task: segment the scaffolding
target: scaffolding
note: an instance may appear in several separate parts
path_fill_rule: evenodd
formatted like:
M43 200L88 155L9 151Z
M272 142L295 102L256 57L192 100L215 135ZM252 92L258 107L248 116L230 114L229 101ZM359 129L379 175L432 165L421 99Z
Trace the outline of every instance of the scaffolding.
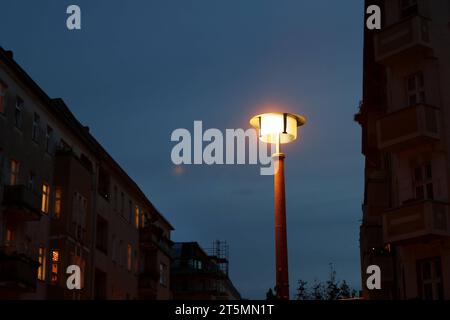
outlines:
M212 247L206 250L208 254L216 263L219 269L222 273L228 277L229 267L229 247L226 241L214 240L216 241L213 241Z

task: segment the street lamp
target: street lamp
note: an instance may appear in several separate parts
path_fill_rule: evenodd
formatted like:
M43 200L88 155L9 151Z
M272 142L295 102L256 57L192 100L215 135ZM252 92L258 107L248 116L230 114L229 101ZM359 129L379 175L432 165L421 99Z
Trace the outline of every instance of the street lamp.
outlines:
M289 143L297 139L297 127L304 125L307 120L302 116L289 113L273 112L258 115L253 117L250 121L251 126L257 129L261 141L272 144L276 144L276 151L272 156L275 162L274 183L275 223L275 240L276 262L276 290L278 298L288 300L289 298L288 254L287 247L286 214L284 171L284 161L285 155L281 150L281 144Z

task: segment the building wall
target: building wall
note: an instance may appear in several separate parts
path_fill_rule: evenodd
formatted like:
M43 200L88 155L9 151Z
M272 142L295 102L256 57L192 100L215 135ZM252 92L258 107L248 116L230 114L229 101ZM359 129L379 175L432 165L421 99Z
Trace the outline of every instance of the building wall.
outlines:
M52 100L16 65L4 50L0 48L0 80L8 86L4 97L5 112L0 114L0 202L3 197L5 187L10 184L10 163L13 158L20 162L18 184L27 185L30 171L34 173L33 191L41 205L43 182L48 183L50 189L48 211L36 221L14 221L7 219L6 206L0 207L0 248L12 245L7 240L7 229L13 231L14 242L27 250L26 254L36 261L39 260L39 247L45 248L45 258L41 256L41 266L45 265L45 272L41 280L36 280L36 288L27 292L14 292L9 289L2 290L2 283L0 279L0 296L30 299L94 299L138 299L138 278L140 271L140 229L146 220L159 224L169 242L172 227L154 207L138 187L89 133L89 129L78 122L60 99ZM75 292L67 290L65 270L69 264L78 264L82 267L83 290ZM22 129L14 128L16 96L23 100ZM38 142L32 140L33 120L39 114ZM170 297L170 289L157 287L158 298L165 299ZM170 269L170 256L158 253L158 261L163 261ZM45 136L47 125L52 128L48 151ZM6 266L0 262L0 269ZM105 175L108 181L105 185Z
M365 191L360 239L363 289L365 298L377 299L450 298L449 247L450 241L449 198L450 164L448 156L450 136L449 116L450 92L446 89L450 83L450 1L417 0L417 10L411 0L409 8L402 8L402 1L392 0L388 1L366 0L366 5L375 4L382 8L383 26L381 31L365 31L363 100L360 111L355 118L361 125L363 132L363 153L366 159L365 172ZM365 287L366 269L369 264L378 264L382 271L382 290L370 291ZM424 98L418 94L414 103L411 88L424 93ZM433 294L427 294L426 290L431 290Z

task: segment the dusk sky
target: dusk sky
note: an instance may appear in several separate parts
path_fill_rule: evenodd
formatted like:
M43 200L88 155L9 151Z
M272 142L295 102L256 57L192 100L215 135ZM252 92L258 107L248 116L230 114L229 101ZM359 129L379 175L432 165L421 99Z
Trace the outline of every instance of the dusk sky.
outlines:
M352 120L361 98L362 77L363 1L299 0L163 0L121 1L117 0L75 1L50 0L32 1L3 1L0 10L0 47L14 51L14 58L51 97L61 97L79 119L137 183L158 209L176 227L171 239L175 241L197 241L204 247L210 247L214 239L226 240L230 247L230 276L240 293L247 298L264 298L267 290L275 285L274 264L273 177L259 175L259 165L184 165L182 172L176 171L170 157L174 143L169 140L172 130L185 128L192 132L194 120L202 120L204 129L248 128L251 116L260 112L263 105L273 104L281 109L305 115L309 122L300 129L300 139L286 147L286 186L290 280L292 296L299 277L311 283L316 279L327 280L329 263L333 263L339 280L346 280L354 287L360 290L359 229L363 191L363 158L360 151L360 127ZM80 5L82 14L82 30L69 32L66 27L66 7L71 4Z

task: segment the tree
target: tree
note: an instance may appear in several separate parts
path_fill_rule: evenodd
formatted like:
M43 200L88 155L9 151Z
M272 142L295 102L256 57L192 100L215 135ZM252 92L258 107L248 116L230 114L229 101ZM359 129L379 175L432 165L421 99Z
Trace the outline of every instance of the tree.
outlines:
M300 279L299 281L298 279L298 285L297 289L296 300L307 300L309 299L309 295L306 281Z
M358 296L357 292L353 287L352 289L344 279L341 283L337 281L336 272L334 268L332 263L330 263L330 272L329 279L324 283L319 281L315 278L313 285L310 287L307 286L307 282L301 279L298 281L296 297L297 300L333 300L353 298Z
M339 299L340 295L340 289L336 280L336 272L333 267L333 263L330 263L330 276L329 280L326 281L326 287L325 285L326 290L325 297L328 300L335 300Z
M354 297L355 290L353 289L352 293L351 290L346 281L344 279L341 283L340 288L339 286L340 292L340 298L342 299Z
M274 293L273 292L272 288L269 288L268 292L266 294L266 300L275 300L277 299Z
M314 283L312 289L312 299L317 300L324 300L324 291L323 284L319 281L316 279L315 278Z

